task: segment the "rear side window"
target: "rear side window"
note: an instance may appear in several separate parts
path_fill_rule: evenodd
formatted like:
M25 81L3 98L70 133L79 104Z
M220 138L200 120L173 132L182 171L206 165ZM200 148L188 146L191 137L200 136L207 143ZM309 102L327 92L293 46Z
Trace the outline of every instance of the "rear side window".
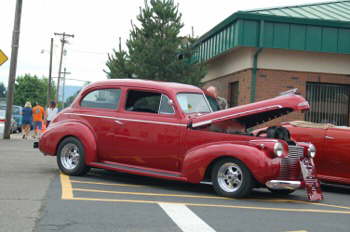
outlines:
M119 89L98 89L100 90L95 90L87 94L81 101L80 105L83 107L92 108L113 109L117 109L119 105L120 100L120 96L121 90Z

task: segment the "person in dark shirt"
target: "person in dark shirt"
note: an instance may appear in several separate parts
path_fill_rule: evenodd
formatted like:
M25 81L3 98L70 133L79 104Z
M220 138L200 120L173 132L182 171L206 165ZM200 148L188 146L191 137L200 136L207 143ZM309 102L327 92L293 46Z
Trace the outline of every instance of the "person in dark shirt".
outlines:
M24 108L22 110L22 131L23 135L22 138L24 139L29 137L29 134L32 123L32 107L30 102L26 102Z
M223 110L228 108L228 104L226 99L219 96L218 96L216 87L212 86L210 86L205 90L208 92L216 99L218 106L219 104L220 110Z

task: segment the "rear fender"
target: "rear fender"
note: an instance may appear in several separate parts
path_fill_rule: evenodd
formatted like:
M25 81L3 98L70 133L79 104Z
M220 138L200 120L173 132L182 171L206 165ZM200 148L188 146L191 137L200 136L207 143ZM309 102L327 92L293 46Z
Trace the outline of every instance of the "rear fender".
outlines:
M184 176L187 177L188 181L194 183L198 183L203 180L207 169L211 164L221 158L230 157L240 160L246 165L258 182L264 184L269 179L279 175L280 161L278 158L272 159L267 156L264 152L257 148L249 146L229 143L218 143L220 144L202 145L190 150L186 155L183 163L183 167L182 171Z
M67 121L69 122L56 123L53 127L49 127L47 131L41 136L39 143L39 149L45 154L56 156L57 152L60 142L64 139L71 136L75 137L81 141L84 147L85 153L85 160L86 164L97 161L97 149L96 138L94 134L90 128L86 125L80 122L76 121Z

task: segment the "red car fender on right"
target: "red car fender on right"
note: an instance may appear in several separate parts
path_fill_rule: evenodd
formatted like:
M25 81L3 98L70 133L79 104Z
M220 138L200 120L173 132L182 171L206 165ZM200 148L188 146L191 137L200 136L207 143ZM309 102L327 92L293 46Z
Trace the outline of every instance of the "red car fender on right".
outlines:
M238 144L226 143L216 143L211 145L205 144L191 149L185 156L183 164L182 172L189 182L196 183L200 182L203 178L208 167L214 161L219 158L230 157L237 159L243 162L251 172L255 179L260 183L264 183L279 174L280 159L277 158L271 159L262 151L255 147Z

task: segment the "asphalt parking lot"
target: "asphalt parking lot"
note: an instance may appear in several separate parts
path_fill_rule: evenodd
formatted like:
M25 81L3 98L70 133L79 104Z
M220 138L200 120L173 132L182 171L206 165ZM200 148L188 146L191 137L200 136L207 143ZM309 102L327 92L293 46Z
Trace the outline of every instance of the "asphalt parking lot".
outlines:
M255 190L249 199L235 199L218 197L210 185L199 184L199 185L150 178L96 169L92 169L86 176L78 177L69 177L59 173L54 157L45 157L39 151L32 148L32 141L20 139L19 135L10 140L0 140L0 201L0 231L23 232L37 231L41 232L52 231L66 232L113 231L157 232L220 231L250 231L295 232L349 231L350 225L350 188L327 187L323 186L325 200L316 203L308 202L304 190L300 190L287 197L279 197L263 189Z
M48 193L48 199L36 228L37 231L184 231L274 231L278 232L287 231L299 232L324 231L341 231L348 232L350 225L350 193L348 188L342 188L326 187L325 198L322 202L308 202L304 190L300 190L287 197L280 197L262 189L253 192L249 199L240 199L224 198L216 195L210 185L196 185L185 183L168 181L119 173L96 169L92 169L86 177L68 177L60 173L52 183Z

